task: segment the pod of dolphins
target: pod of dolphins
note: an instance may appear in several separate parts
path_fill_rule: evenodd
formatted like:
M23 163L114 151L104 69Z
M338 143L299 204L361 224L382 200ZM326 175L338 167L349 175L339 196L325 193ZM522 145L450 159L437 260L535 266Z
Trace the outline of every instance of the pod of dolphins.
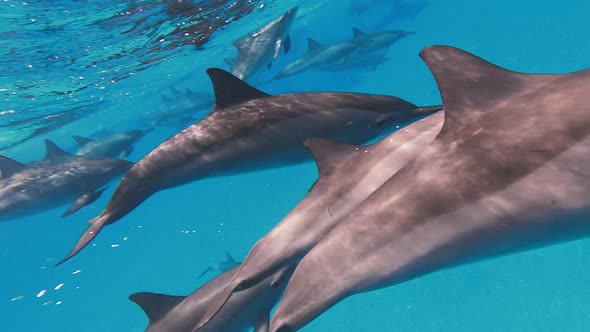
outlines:
M131 153L133 144L148 131L136 130L97 140L74 136L80 147L77 155L69 154L46 139L47 158L26 165L0 155L0 219L11 219L74 201L65 216L95 201L113 178L123 175L106 207L90 224L60 265L81 252L105 226L120 220L157 192L206 178L290 165L314 159L319 176L305 197L267 234L255 243L241 264L228 255L226 261L202 272L223 272L187 296L179 296L141 292L128 297L143 309L150 321L146 331L174 332L223 331L289 332L299 330L342 300L355 294L387 287L456 266L583 238L590 234L590 69L566 74L528 74L507 70L455 46L427 46L419 54L435 78L443 105L418 106L399 97L345 92L306 92L269 95L244 81L292 47L288 31L297 11L296 7L235 44L239 52L236 60L232 60L233 73L217 68L207 69L215 97L213 110L200 120L166 140L136 163L120 160ZM290 75L311 65L330 70L357 64L365 54L374 54L410 33L401 31L367 34L355 28L353 40L324 46L310 39L308 53L281 71L279 77ZM389 134L375 143L362 145L382 134Z

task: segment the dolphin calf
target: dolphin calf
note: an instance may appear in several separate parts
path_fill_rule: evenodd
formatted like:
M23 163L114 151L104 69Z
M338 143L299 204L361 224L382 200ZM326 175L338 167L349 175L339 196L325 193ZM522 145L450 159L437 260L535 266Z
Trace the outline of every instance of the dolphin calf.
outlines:
M212 80L216 103L214 110L198 122L180 132L161 144L133 166L122 179L107 206L99 216L89 221L90 225L73 249L62 261L69 259L90 242L105 225L115 222L130 212L150 196L161 190L181 185L206 177L219 176L289 165L307 160L311 157L302 144L306 138L317 136L338 140L350 144L357 144L367 141L388 129L395 123L433 112L432 108L420 108L413 104L397 97L354 93L326 92L291 93L272 96L258 90L221 69L209 69L207 73Z
M358 45L354 42L350 41L327 44L322 44L311 38L308 38L308 52L303 55L286 66L278 73L274 77L273 79L279 79L300 73L310 69L329 70L340 65L344 65L348 59L349 56L357 49Z
M249 81L251 77L264 68L271 68L273 62L279 56L281 49L286 53L290 51L291 45L289 34L289 30L295 18L298 7L294 7L281 16L255 31L233 43L238 52L236 60L226 60L231 67L234 75L242 80Z
M133 151L133 145L149 131L149 130L134 129L97 139L92 139L79 136L76 135L72 136L79 146L78 152L75 154L82 156L119 158L120 159L127 157Z
M279 223L266 235L255 244L226 289L210 302L210 307L197 327L206 326L207 320L214 316L215 312L221 308L224 302L234 291L248 288L278 269L298 261L322 239L344 217L350 213L366 198L408 162L416 157L433 140L440 130L443 122L443 113L439 112L402 128L378 142L367 146L346 145L319 138L308 139L305 143L315 158L318 169L319 178L304 199Z
M97 199L103 191L102 187L115 177L129 170L133 163L116 159L75 157L62 150L49 150L48 162L34 166L26 165L3 156L0 159L0 172L2 176L0 180L0 220L7 220L38 213L51 208L59 206L73 200L72 205L62 216L68 216L82 207L91 203ZM51 159L57 159L56 163L51 163Z
M525 74L506 70L464 51L446 46L432 46L421 50L420 55L433 73L442 97L445 115L444 124L438 136L417 158L407 164L346 217L301 260L272 319L270 332L296 331L343 299L351 295L404 282L435 271L463 264L590 236L590 87L590 70L560 75Z
M191 332L207 308L210 299L223 289L238 268L237 266L217 277L187 296L175 296L151 293L133 293L129 298L144 310L149 319L149 324L145 332ZM242 332L254 328L254 332L268 332L269 314L285 287L290 276L294 270L294 266L284 268L245 291L234 294L220 313L210 323L203 331L216 332Z

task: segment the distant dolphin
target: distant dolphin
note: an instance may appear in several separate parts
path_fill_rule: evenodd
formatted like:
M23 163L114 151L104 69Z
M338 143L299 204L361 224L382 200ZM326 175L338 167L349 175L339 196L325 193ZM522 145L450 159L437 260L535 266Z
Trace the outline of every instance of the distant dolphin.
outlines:
M361 54L379 52L385 50L391 46L394 43L407 36L409 36L415 33L414 31L394 30L389 30L370 33L364 32L357 28L353 28L353 42L359 47L354 51Z
M291 45L289 34L289 30L295 18L298 7L294 7L281 16L245 37L234 42L234 45L238 51L237 60L226 60L232 68L232 73L237 77L243 80L247 81L262 69L267 67L270 69L274 60L279 56L281 49L283 49L285 53L289 52Z
M145 123L146 125L159 127L163 126L180 127L185 128L188 124L193 123L204 116L214 106L214 99L212 94L198 91L193 91L187 88L183 92L175 88L170 88L170 94L162 94L160 106L152 110L148 110L141 115L141 123Z
M431 108L424 109L397 97L354 93L326 92L295 93L272 96L256 89L221 69L209 69L207 72L213 83L216 104L215 109L201 120L165 141L142 159L124 176L107 206L98 217L90 220L90 225L73 249L62 262L72 257L91 241L104 226L119 220L156 192L208 177L225 175L289 165L311 159L303 144L306 138L318 136L338 140L346 143L357 144L367 141L388 129L398 121L403 121L434 112Z
M210 306L197 327L206 326L206 322L222 307L224 302L234 291L246 289L281 268L299 260L321 240L343 218L349 214L372 193L407 163L415 158L428 144L432 142L440 130L443 122L443 113L439 112L399 130L378 142L368 146L345 145L317 138L308 139L305 143L314 156L318 168L319 178L307 195L280 223L254 245L241 267L226 288L210 301Z
M174 296L151 293L133 293L129 298L136 303L144 310L150 321L145 332L191 332L198 321L208 307L210 299L223 289L238 268L237 266L217 277L187 296ZM268 332L269 314L285 287L295 267L286 267L247 290L239 293L233 294L224 309L210 323L203 331L207 332L241 332L249 330L253 327L255 332Z
M328 44L321 44L312 38L308 38L308 52L303 55L286 66L277 74L275 75L273 79L279 79L313 69L324 70L329 70L335 66L344 65L348 59L348 58L356 49L358 45L351 41Z
M133 150L133 145L149 131L137 129L135 129L96 139L92 139L74 135L73 137L79 147L77 154L83 156L120 158L121 159L127 157Z
M297 330L348 296L405 282L432 272L472 262L590 236L590 69L563 75L524 74L505 70L473 55L452 47L433 46L423 49L420 54L434 75L443 99L445 118L440 134L417 158L406 165L345 218L301 260L272 319L270 332L285 332Z
M74 157L62 150L54 151L47 157L49 161L57 159L60 161L53 164L48 162L37 166L25 165L4 156L0 157L0 172L2 176L0 180L0 220L7 220L38 213L51 208L56 207L73 200L72 205L62 216L68 216L82 207L91 203L99 197L104 189L100 189L116 176L125 173L133 164L124 160L97 158Z

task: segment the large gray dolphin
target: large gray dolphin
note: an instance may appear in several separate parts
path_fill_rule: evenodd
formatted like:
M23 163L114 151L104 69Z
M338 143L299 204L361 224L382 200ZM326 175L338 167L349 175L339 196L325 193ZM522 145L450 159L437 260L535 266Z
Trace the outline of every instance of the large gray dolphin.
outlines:
M149 197L160 190L181 185L206 177L234 174L242 172L288 165L307 160L311 157L302 144L308 137L324 137L352 144L357 144L367 141L387 129L398 120L406 120L433 112L432 108L419 108L413 104L397 97L354 93L326 92L295 93L272 96L254 88L222 69L209 69L207 72L213 83L216 105L214 110L198 122L180 132L161 144L142 159L123 177L107 206L98 217L90 220L90 225L73 249L62 262L72 257L91 241L103 226L115 222L130 212Z
M408 162L417 156L437 135L443 123L443 113L439 112L399 130L378 142L368 146L345 145L318 138L307 139L305 143L315 158L318 169L319 178L304 199L275 227L255 244L242 265L225 290L218 295L216 299L209 302L212 304L197 327L206 326L206 322L221 308L224 302L234 291L248 288L278 269L298 261L322 239L341 219L352 211L366 198Z
M590 235L590 70L561 75L524 74L505 70L459 49L445 46L431 46L419 53L434 75L443 99L445 118L441 131L432 144L391 178L344 219L301 260L272 319L270 332L296 331L347 296L404 282L435 271L467 263L581 238Z
M7 220L35 214L54 207L73 201L71 206L62 216L70 215L82 207L91 203L97 199L103 191L102 187L115 177L127 171L134 164L127 161L115 159L75 157L63 151L49 150L48 157L44 163L38 164L32 166L23 164L3 156L0 159L0 171L2 175L0 182L0 220ZM52 163L52 159L57 161Z
M97 139L92 139L74 135L73 137L79 147L77 155L95 157L125 158L132 152L134 144L148 132L145 130L135 129L111 135Z
M133 293L129 298L136 303L144 310L150 321L145 332L191 332L209 305L210 300L225 287L239 266L237 266L215 278L186 297L149 293ZM249 330L253 327L255 332L267 332L270 312L283 291L291 274L294 270L294 266L284 268L245 291L234 294L220 313L202 330L210 332L241 332Z
M352 41L340 42L328 44L322 44L311 38L308 38L308 52L303 55L286 66L278 73L274 77L273 79L280 79L289 76L298 74L305 71L313 69L324 70L330 70L338 66L343 66L346 62L351 54L357 49L358 45Z
M232 66L232 73L239 78L247 81L263 68L271 68L273 62L279 55L282 48L286 54L290 50L291 44L289 34L289 30L296 16L297 8L296 6L279 17L259 29L240 39L234 42L234 46L238 49L238 54L236 60L226 60Z

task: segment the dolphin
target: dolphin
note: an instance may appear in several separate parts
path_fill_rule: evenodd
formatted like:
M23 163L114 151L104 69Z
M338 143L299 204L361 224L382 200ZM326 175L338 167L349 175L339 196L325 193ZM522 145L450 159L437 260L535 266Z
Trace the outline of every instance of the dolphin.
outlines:
M193 123L204 116L214 105L213 94L197 91L193 91L187 88L183 92L175 88L170 88L170 94L162 94L160 106L153 110L145 112L142 116L142 123L151 126L155 126L159 127L163 126L180 127L185 128L189 123Z
M270 68L279 55L282 48L287 54L291 47L291 41L289 35L289 30L295 18L298 7L294 7L281 16L255 31L233 43L238 52L236 60L225 60L232 66L232 73L237 77L248 82L252 76L253 76L264 68Z
M274 77L273 79L279 79L300 73L310 69L329 70L339 65L343 65L347 62L348 58L357 48L358 44L352 41L340 42L328 44L322 44L311 38L308 38L308 52L303 55L286 66L278 73Z
M199 279L205 275L209 272L220 272L222 273L227 271L231 269L240 264L240 262L237 262L230 254L226 252L226 254L225 261L217 262L211 266L207 267L198 277L197 279Z
M96 200L102 193L106 184L115 177L130 169L133 163L124 160L100 158L75 157L62 150L52 150L46 159L53 160L58 160L54 163L48 162L34 166L23 164L4 156L0 157L0 172L2 176L0 180L0 220L8 220L38 213L51 208L59 206L73 200L72 206L62 215L67 216Z
M78 152L76 154L80 156L103 157L117 158L121 159L127 157L133 150L133 145L149 131L152 130L145 130L135 129L96 139L92 139L79 136L76 135L72 136L79 146Z
M271 96L249 85L226 71L212 67L206 71L212 80L216 103L214 110L198 122L178 133L158 146L132 167L122 179L107 206L100 215L89 221L90 225L73 249L62 262L72 257L91 241L104 226L119 220L156 192L181 185L207 177L219 176L288 165L308 160L310 156L303 145L305 138L317 136L339 140L344 143L358 144L369 140L391 127L396 122L431 113L441 107L420 108L405 100L391 96L335 92L317 92L293 93Z
M227 288L211 301L211 306L197 327L206 326L207 321L221 308L224 302L234 291L246 289L280 268L299 260L321 240L343 218L350 213L366 198L408 162L414 158L433 140L440 130L443 122L443 113L439 112L402 128L376 143L366 146L346 145L319 138L312 138L305 141L306 146L311 150L318 168L319 178L304 199L275 227L255 244L236 274L231 280Z
M347 296L405 282L432 272L477 261L582 238L590 235L590 84L590 69L561 75L526 74L506 70L467 52L449 46L432 46L421 50L420 55L433 73L442 97L445 116L443 127L433 142L415 159L407 164L346 217L301 260L272 319L270 332L296 331Z
M145 312L149 319L149 324L145 332L191 332L207 308L210 299L223 289L238 267L237 266L217 277L187 296L175 296L151 293L135 293L129 296L129 299L138 304ZM254 327L255 332L268 332L269 314L284 289L295 266L289 266L278 271L247 290L233 295L218 316L217 315L203 331L243 332Z
M414 31L394 30L389 30L371 33L367 33L357 28L353 28L353 37L352 41L359 47L354 51L357 53L364 54L382 51L390 47L394 43L407 36L409 36L416 33Z

